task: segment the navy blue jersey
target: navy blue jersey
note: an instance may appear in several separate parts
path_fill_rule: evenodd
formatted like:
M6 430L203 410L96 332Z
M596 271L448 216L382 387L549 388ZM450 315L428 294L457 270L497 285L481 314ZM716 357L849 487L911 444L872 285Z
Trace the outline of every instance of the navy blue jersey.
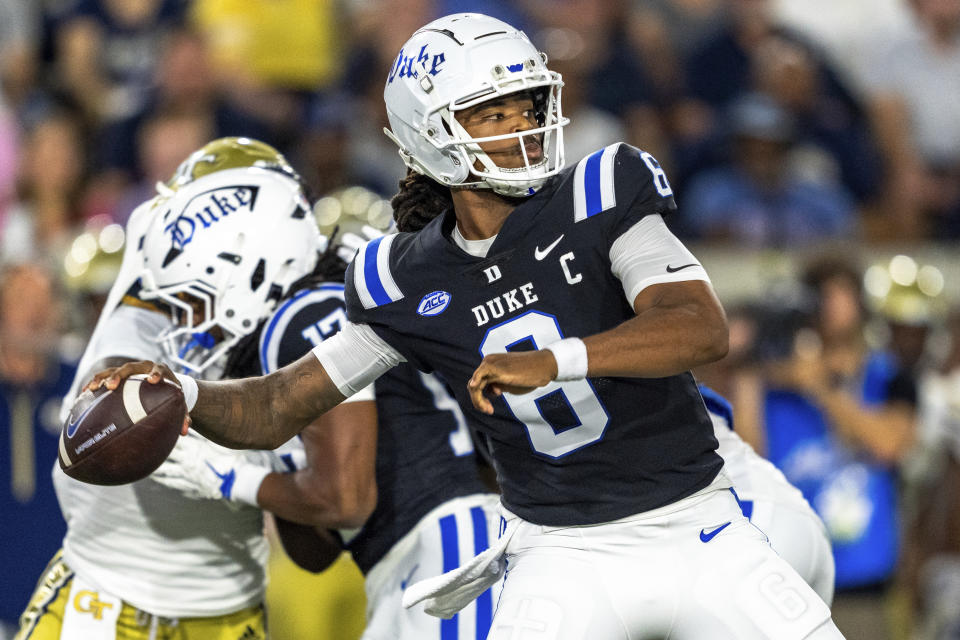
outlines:
M711 424L691 373L662 378L600 378L551 384L521 396L507 394L493 400L495 412L489 416L473 409L465 385L485 354L539 348L567 336L587 336L608 330L635 316L618 279L611 273L610 244L643 217L676 208L661 166L650 155L622 143L602 149L550 180L537 194L522 202L508 217L484 259L467 254L450 239L456 218L450 210L416 233L403 233L372 241L362 249L347 271L347 312L352 322L366 323L420 370L436 371L449 382L469 420L485 433L496 468L505 506L530 522L562 526L605 522L672 503L708 485L722 466Z
M407 364L393 369L375 382L378 429L376 464L378 500L375 510L359 533L347 546L361 571L366 574L426 513L448 500L465 495L488 492L479 479L472 441L463 415L447 388L436 376L422 373ZM261 336L260 353L263 372L267 373L296 360L341 328L346 316L342 284L324 284L299 292L282 304L264 326Z

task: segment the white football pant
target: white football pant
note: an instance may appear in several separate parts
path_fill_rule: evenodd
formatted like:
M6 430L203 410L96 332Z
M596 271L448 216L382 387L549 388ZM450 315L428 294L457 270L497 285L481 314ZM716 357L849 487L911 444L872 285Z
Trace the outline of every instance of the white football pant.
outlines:
M765 535L743 516L724 473L709 488L671 505L609 523L590 526L548 527L521 521L507 548L508 569L488 639L493 640L833 640L844 638L831 620L829 608L807 583L770 546Z
M404 589L414 582L449 571L472 559L497 540L500 522L499 496L495 494L480 494L449 500L430 512L375 565L366 578L365 589L367 597L367 626L361 640L485 640L501 590L498 582L452 618L444 620L425 613L423 603L406 610L401 603Z

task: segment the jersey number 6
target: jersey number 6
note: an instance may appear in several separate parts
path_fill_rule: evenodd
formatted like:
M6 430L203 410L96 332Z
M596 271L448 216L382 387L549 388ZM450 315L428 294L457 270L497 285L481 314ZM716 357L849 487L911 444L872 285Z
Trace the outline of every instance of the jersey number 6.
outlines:
M533 448L540 454L558 458L595 442L602 438L609 416L605 408L588 380L578 380L563 382L553 382L529 394L519 395L505 393L503 397L516 418L525 425ZM529 312L491 328L487 333L480 347L481 356L508 352L517 345L529 341L537 349L559 340L564 337L554 316L536 311ZM545 400L554 395L558 396L565 401L576 423L559 430L549 423L541 408Z

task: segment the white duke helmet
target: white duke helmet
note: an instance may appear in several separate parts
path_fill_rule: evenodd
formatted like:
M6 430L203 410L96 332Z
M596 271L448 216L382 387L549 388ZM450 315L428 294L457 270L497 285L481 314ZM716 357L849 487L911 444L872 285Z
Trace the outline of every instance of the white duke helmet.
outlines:
M564 167L562 128L570 121L562 116L560 95L563 84L560 75L546 68L546 56L535 48L524 33L499 20L481 14L461 13L440 18L419 29L403 46L388 75L384 95L390 126L385 132L400 148L400 155L410 169L428 176L444 185L474 188L490 188L503 196L530 196L551 176ZM539 127L521 132L472 139L454 117L454 113L491 99L519 92L531 92ZM524 152L524 168L504 168L498 167L478 145L482 142L512 138L524 149L522 137L531 135L542 136L543 158L532 165Z
M157 337L169 362L192 374L199 375L215 364L222 367L229 349L254 330L271 312L292 283L314 270L323 243L312 210L293 171L282 171L260 159L266 148L286 166L282 156L267 145L245 139L222 139L204 146L208 168L192 171L191 179L175 181L175 189L169 191L143 240L144 268L141 277L141 299L162 301L171 311L175 325ZM196 162L195 153L188 162Z

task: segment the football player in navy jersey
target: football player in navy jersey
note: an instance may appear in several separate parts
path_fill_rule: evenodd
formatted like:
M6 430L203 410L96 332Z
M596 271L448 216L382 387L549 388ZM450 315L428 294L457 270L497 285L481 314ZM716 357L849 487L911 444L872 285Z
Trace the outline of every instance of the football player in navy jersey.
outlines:
M434 21L411 36L388 73L385 95L392 137L413 174L394 204L401 233L369 242L358 253L346 275L348 324L305 357L263 378L209 384L181 376L195 429L220 443L236 447L276 447L310 421L404 360L447 380L469 420L475 424L497 467L505 523L498 542L457 571L407 587L406 604L425 601L428 612L449 617L508 571L488 637L585 638L841 638L824 603L741 514L718 455L712 425L689 369L722 357L727 349L726 319L702 266L667 229L662 217L675 207L668 179L653 156L621 143L599 150L571 168L563 169L560 79L523 34L504 23L478 14L457 14ZM151 381L176 375L149 361L100 372L91 383L114 387L124 375L149 372Z
M451 619L439 620L423 613L422 607L406 610L401 605L402 592L408 583L458 567L461 559L466 560L487 549L491 540L496 540L500 518L496 508L499 496L490 493L479 478L471 436L461 409L438 376L418 371L409 365L400 365L380 377L373 386L377 417L376 480L378 495L377 508L359 531L343 532L343 543L366 578L368 617L364 640L441 638L486 639L499 589L497 584L480 595L475 602ZM262 372L266 374L293 362L332 335L346 322L343 279L346 263L330 255L319 266L313 280L303 283L269 320L261 334L259 354ZM323 450L315 464L324 465Z

